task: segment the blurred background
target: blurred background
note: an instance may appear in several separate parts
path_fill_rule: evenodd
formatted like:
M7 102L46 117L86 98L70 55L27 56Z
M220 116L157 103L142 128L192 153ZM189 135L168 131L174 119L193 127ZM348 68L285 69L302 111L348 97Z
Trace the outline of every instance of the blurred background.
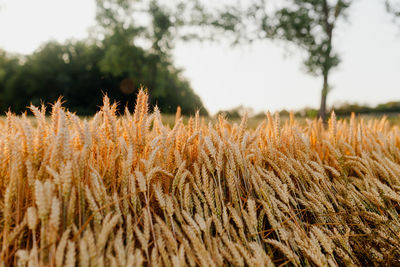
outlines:
M120 113L126 107L133 111L137 91L141 87L148 88L152 106L157 105L163 113L174 113L179 105L183 114L189 115L199 110L202 115L224 114L232 118L240 117L245 111L254 116L277 111L284 115L293 110L299 116L325 118L333 108L338 116L348 116L352 111L359 114L399 116L400 110L400 0L227 0L221 1L199 0L0 0L0 112L12 111L18 113L24 112L30 104L39 105L52 103L62 95L66 107L80 115L92 115L100 108L104 93L119 103Z

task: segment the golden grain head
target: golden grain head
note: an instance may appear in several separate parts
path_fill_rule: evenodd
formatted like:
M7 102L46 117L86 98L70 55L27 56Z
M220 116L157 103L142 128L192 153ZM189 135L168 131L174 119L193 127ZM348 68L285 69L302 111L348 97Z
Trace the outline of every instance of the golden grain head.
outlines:
M148 105L148 95L143 91L139 91L135 113L117 117L115 104L105 97L103 107L91 120L83 120L63 109L60 100L53 105L50 121L45 119L45 108L30 107L35 118L7 114L6 123L0 123L0 263L6 266L115 266L170 265L190 266L253 265L257 266L304 265L328 266L351 265L369 266L373 265L400 266L400 131L398 126L390 127L385 119L365 121L352 116L349 123L337 119L333 112L328 126L317 120L300 123L292 115L287 123L276 114L267 113L266 120L255 129L247 128L247 116L238 124L231 124L220 116L216 123L207 125L198 113L184 125L179 107L175 119L175 127L163 125L161 115L157 107L150 115Z

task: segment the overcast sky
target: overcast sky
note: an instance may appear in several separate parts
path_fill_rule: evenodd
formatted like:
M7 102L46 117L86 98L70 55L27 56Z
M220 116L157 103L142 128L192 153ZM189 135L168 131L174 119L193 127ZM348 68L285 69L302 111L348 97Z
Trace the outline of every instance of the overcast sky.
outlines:
M240 105L251 107L258 111L286 109L298 109L306 106L318 107L322 80L303 73L301 65L301 54L297 52L288 53L281 44L264 41L252 45L233 48L228 45L220 44L179 43L174 52L176 65L184 69L184 74L190 81L196 93L200 95L206 107L213 113L218 110L230 108ZM328 97L328 103L333 104L346 101L372 105L388 101L400 101L400 26L394 24L385 12L382 0L357 0L350 11L349 22L340 26L336 33L335 42L342 56L343 62L331 77L331 83L334 88ZM88 28L94 24L95 8L94 0L0 0L0 48L11 52L32 53L42 42L52 39L63 41L69 38L86 38Z

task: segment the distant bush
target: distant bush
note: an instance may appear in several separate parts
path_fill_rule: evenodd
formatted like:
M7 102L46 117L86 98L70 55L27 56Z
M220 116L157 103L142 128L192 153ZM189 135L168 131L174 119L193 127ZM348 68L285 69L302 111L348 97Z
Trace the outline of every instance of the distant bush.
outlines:
M381 104L380 104L374 107L352 103L345 103L340 105L336 107L332 107L332 108L338 116L348 116L353 112L357 114L383 114L396 113L400 113L400 101L391 101L393 102L389 102Z
M309 107L302 109L294 113L298 117L300 117L314 118L318 117L318 109L308 108Z
M251 117L253 116L254 112L252 108L249 108L242 105L238 106L228 110L221 110L217 112L216 116L222 115L223 116L230 119L238 119L245 115L246 114Z

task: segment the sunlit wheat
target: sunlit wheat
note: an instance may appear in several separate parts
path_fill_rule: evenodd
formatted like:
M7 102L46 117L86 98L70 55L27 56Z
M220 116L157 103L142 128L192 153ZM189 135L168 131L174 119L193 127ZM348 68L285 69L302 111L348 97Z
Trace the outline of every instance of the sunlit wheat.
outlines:
M316 120L301 124L292 117L287 122L268 113L265 120L255 129L246 128L247 116L238 124L231 124L221 117L213 124L207 124L197 115L184 124L178 108L173 129L163 124L159 110L149 113L147 93L139 91L135 113L127 112L122 116L116 116L116 106L105 97L103 107L91 120L84 120L63 109L60 100L52 106L51 120L46 120L44 107L30 107L35 119L9 114L0 125L0 266L187 266L219 266L224 265L245 266L301 265L305 266L374 265L400 265L400 130L397 126L391 127L386 119L365 121L352 116L350 120L337 120L333 113L328 126Z

